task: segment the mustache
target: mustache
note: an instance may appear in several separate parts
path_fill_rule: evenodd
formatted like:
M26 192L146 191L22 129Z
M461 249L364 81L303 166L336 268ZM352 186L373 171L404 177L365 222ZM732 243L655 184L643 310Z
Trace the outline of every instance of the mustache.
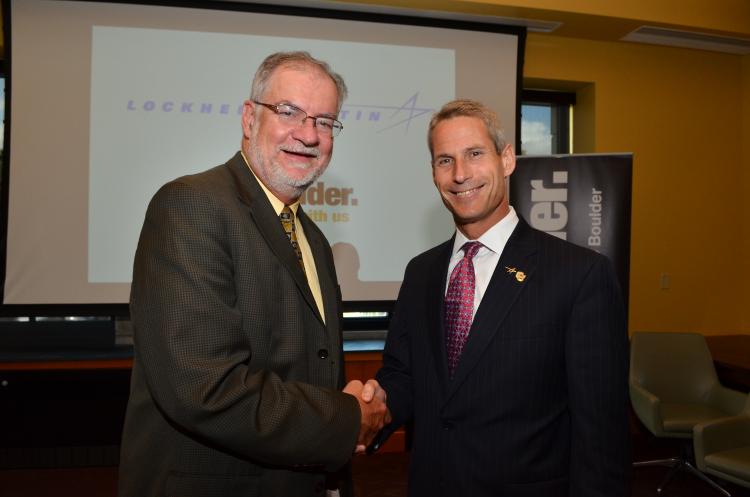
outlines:
M321 154L318 147L306 147L303 145L298 145L294 146L290 145L282 145L278 147L279 150L292 153L312 156L316 158L319 158Z

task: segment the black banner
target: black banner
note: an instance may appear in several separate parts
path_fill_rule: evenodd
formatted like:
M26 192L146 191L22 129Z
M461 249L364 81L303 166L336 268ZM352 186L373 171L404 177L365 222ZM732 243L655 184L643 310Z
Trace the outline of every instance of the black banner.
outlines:
M616 270L626 303L628 299L629 277L632 154L587 154L578 155L518 157L516 169L510 177L510 200L519 215L535 228L604 254L612 260Z

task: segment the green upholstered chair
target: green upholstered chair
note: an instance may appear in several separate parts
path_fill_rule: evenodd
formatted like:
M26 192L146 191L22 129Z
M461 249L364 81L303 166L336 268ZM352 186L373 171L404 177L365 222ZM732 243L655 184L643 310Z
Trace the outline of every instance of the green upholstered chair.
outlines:
M695 426L693 436L696 462L698 469L704 472L745 487L750 488L750 397L748 397L744 412L740 415L699 424Z
M637 416L650 432L657 437L684 439L681 454L672 458L638 462L633 466L666 466L670 469L657 489L659 495L678 471L688 471L728 497L727 492L695 467L693 463L693 428L697 425L718 419L736 415L743 411L747 395L722 386L718 380L711 355L704 337L695 333L671 333L637 332L631 336L630 376L631 403Z

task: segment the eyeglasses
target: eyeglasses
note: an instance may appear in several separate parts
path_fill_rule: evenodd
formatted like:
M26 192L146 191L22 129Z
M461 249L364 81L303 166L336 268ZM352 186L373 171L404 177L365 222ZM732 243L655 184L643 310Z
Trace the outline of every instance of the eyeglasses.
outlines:
M253 102L268 108L278 115L282 122L287 122L294 125L302 125L308 119L312 119L315 128L320 134L336 137L344 127L341 122L333 118L322 116L310 116L304 111L293 105L284 103L280 104L269 104L253 100Z

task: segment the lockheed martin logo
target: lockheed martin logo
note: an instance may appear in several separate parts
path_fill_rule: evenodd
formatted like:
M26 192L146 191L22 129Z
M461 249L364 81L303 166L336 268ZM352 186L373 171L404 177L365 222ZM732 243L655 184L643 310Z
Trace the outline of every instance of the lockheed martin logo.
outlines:
M434 109L429 107L419 107L417 103L419 91L406 100L402 105L398 106L367 105L345 104L340 114L340 118L344 123L351 114L355 115L357 120L362 119L363 113L368 112L367 120L381 122L382 114L387 114L387 121L382 123L386 125L377 131L382 132L400 126L404 126L406 133L412 121L421 116L432 113Z
M378 125L377 133L397 128L403 128L406 135L412 122L434 112L434 107L425 107L418 105L419 92L416 92L401 105L348 104L344 104L338 118L344 123L359 122ZM154 113L162 113L204 115L242 115L243 104L236 105L228 103L199 101L179 101L172 99L148 99L144 100L128 99L125 110L129 112Z

